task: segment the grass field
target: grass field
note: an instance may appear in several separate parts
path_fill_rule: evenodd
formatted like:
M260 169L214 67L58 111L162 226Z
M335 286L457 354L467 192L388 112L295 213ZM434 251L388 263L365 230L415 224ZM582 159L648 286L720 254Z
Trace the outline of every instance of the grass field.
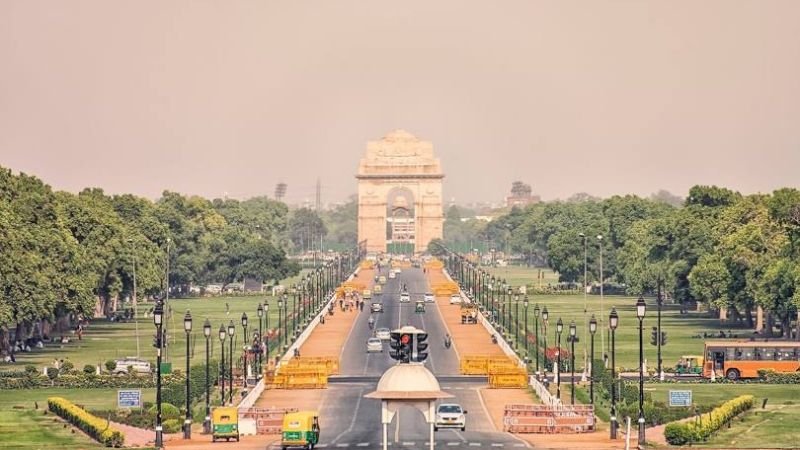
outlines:
M668 390L692 390L695 404L721 403L740 395L750 394L755 396L755 408L731 423L731 428L723 428L706 443L695 444L694 447L731 448L797 448L800 442L800 387L790 385L733 384L649 384L644 388L651 393L654 399L668 402ZM768 399L766 409L760 408L764 399Z
M540 285L545 286L548 284L554 284L558 282L558 274L548 268L538 268L522 266L490 267L482 266L490 275L502 278L508 282L511 286L530 285L538 286Z
M105 448L80 432L71 433L72 427L64 427L63 421L56 419L53 414L44 415L43 411L47 408L47 398L54 396L64 397L89 410L104 410L117 409L117 389L82 389L47 388L43 389L0 391L0 448L17 449L40 449L45 448L74 449ZM143 402L155 402L155 389L142 389ZM35 411L35 402L39 404Z

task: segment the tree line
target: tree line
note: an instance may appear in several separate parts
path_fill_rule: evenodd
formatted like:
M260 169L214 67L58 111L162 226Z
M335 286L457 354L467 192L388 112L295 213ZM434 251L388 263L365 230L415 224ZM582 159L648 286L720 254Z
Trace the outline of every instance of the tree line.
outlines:
M298 273L300 266L288 259L285 250L289 210L285 204L261 196L243 201L227 199L208 199L166 191L156 202L129 194L107 195L101 189L87 188L77 194L55 191L38 178L0 167L0 351L9 352L11 333L19 339L63 331L75 325L75 319L109 314L116 310L121 299L132 297L135 271L137 297L164 295L167 269L171 293L187 293L190 285L217 282L227 284L247 277L267 282L280 280Z
M800 303L800 191L792 188L779 189L769 194L744 195L726 188L711 186L694 186L680 206L663 200L663 196L647 199L631 195L597 199L586 196L568 201L541 203L522 208L515 208L488 223L473 220L465 222L458 221L457 212L448 211L445 227L445 245L452 245L452 239L486 242L500 251L506 248L530 261L541 262L556 271L563 282L581 282L583 278L585 247L588 264L588 282L598 282L600 278L600 257L602 251L603 279L604 283L620 283L631 294L653 294L660 284L668 295L682 303L702 302L712 309L726 308L734 320L753 326L755 310L760 306L766 313L766 332L771 333L774 325L785 336L789 335L792 321L797 320Z

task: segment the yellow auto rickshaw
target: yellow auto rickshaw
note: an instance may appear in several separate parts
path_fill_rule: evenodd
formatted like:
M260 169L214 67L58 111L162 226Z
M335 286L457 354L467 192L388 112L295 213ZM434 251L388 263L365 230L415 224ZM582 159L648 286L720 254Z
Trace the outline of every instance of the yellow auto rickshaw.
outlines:
M378 284L373 287L375 295L376 294L382 294L382 285Z
M694 375L702 374L704 362L703 356L695 355L686 355L681 357L675 368L675 372L680 375L689 374L696 374Z
M238 408L234 407L215 407L212 412L212 442L214 442L218 439L225 439L228 441L233 438L238 442L239 441L238 418Z
M284 415L282 428L281 445L282 450L286 450L291 447L299 447L305 449L312 449L318 444L320 431L319 420L319 416L317 411L301 411L293 413L288 413Z

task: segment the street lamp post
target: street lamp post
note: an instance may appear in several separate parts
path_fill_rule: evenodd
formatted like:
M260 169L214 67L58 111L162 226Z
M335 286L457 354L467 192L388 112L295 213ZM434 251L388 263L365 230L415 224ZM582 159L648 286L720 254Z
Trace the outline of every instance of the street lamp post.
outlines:
M233 345L235 329L235 326L232 320L230 320L227 330L229 341L229 404L233 405L233 393L234 381L232 373L233 365Z
M514 295L514 304L515 302L514 311L514 328L515 340L514 338L515 347L518 348L519 344L519 328L520 323L519 318L519 295L518 293Z
M225 345L224 345L227 334L224 325L220 325L219 333L219 337L221 349L220 374L221 398L221 405L225 406Z
M659 278L657 289L657 360L659 381L664 381L664 374L662 368L662 350L661 348L662 344L661 319L662 306L663 302L661 282Z
M563 322L560 317L557 322L556 328L557 340L557 352L556 350L557 362L556 372L557 380L557 399L561 400L560 399L561 390L560 392L561 377L560 375L561 365L561 336L563 329Z
M283 313L284 321L283 319L284 331L284 352L288 347L288 294L284 292L283 297Z
M546 376L547 366L548 366L547 361L547 329L549 314L547 307L545 306L542 311L542 315L543 335L542 333L543 340L544 356L543 354L544 366L544 371Z
M539 347L540 349L539 340L539 319L540 311L538 303L534 306L535 328L535 340L536 362L536 375L538 379L540 372L540 356Z
M270 362L270 353L269 340L270 330L269 303L266 299L264 303L264 308L266 319L266 328L267 332L265 336L266 342L265 341L266 362L269 369Z
M163 302L159 300L154 309L153 317L157 335L156 339L157 355L156 405L157 405L156 424L155 430L156 434L155 441L155 447L158 449L163 449L161 395L161 363L163 343L163 335L162 331L163 321Z
M584 336L586 336L587 332L586 328L588 323L587 319L588 309L588 296L587 292L588 280L588 256L587 235L581 232L578 236L582 238L584 250L584 267L583 282L582 289L583 287L584 307L583 311L584 315ZM587 369L590 366L587 362L587 352L586 343L585 340L583 344L584 362L584 367L583 372L585 378Z
M636 312L639 323L639 397L638 436L639 448L644 448L645 438L645 421L643 407L644 396L643 387L644 383L643 360L643 320L645 316L646 308L646 303L641 295L636 302Z
M610 439L616 439L617 437L618 421L616 415L616 385L617 387L615 360L615 331L618 325L618 315L615 308L612 307L609 317L609 327L611 335L611 379L612 377L611 392Z
M278 344L279 353L280 355L281 340L285 339L283 329L283 325L282 312L284 309L283 305L285 301L284 296L278 296L278 312L279 318L278 329L279 335Z
M512 329L511 330L512 325L511 316L512 311L511 304L513 291L506 281L505 285L507 294L505 298L506 303L505 304L505 312L507 312L506 326L505 327L506 331L506 335L510 338L511 333Z
M205 375L205 391L206 395L205 408L205 416L203 424L203 430L205 434L209 434L211 432L210 409L210 380L209 369L210 351L209 342L212 330L211 323L207 317L203 326L203 332L205 339L206 360Z
M192 420L191 401L190 370L190 336L192 328L192 318L189 310L187 311L184 318L184 328L186 336L186 383L185 381L186 389L186 408L184 424L184 439L191 439L191 426Z
M571 370L571 404L574 405L575 401L575 353L575 340L577 336L577 328L574 320L572 320L569 327L569 332L571 344L571 358L570 362Z
M604 311L604 284L603 261L603 235L597 235L598 242L599 246L599 264L600 300L600 316L602 321ZM601 334L601 354L606 355L604 334Z
M263 305L259 302L257 309L257 315L259 319L259 331L257 340L258 350L257 354L256 373L257 371L256 377L257 379L261 377L262 369L262 359L263 347L262 343L263 339L263 318L264 310Z
M243 387L246 388L247 386L248 358L247 350L248 344L248 336L247 332L248 322L248 318L246 312L242 312L241 321L243 329L243 346L244 350L243 355Z
M595 333L597 329L597 321L593 313L589 323L589 327L591 342L590 348L589 365L588 371L590 384L590 404L594 404L593 372L594 354L594 339Z
M524 334L525 352L526 358L529 358L529 341L528 337L529 333L528 328L528 308L529 304L527 295L523 299L524 313Z

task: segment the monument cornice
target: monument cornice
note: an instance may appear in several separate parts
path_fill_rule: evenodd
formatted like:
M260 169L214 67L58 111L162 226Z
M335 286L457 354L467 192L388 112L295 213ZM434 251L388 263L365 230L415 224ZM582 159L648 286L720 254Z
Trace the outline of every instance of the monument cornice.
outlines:
M385 180L398 179L443 179L445 175L443 174L357 174L355 179L381 179Z

